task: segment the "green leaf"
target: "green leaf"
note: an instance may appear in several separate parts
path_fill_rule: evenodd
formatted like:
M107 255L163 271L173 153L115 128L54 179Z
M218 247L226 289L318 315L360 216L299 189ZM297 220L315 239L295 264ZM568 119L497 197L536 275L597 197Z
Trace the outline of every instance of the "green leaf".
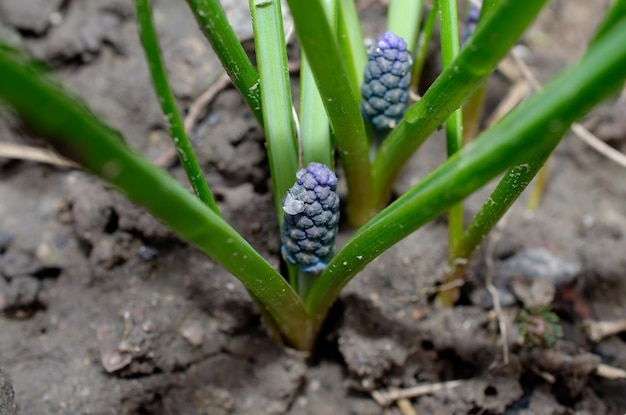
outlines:
M84 166L89 171L116 186L132 201L144 207L180 236L194 244L238 278L273 319L285 339L296 348L310 350L314 341L307 313L299 297L282 277L229 225L169 175L129 149L120 138L119 134L104 124L83 105L48 79L30 68L0 47L0 99L13 109L27 127L53 145L60 153Z
M306 166L311 162L318 162L333 168L334 160L333 145L328 117L308 61L304 51L301 51L300 94L299 116L300 126L300 136L302 143L302 165ZM324 5L327 17L332 24L333 29L337 26L338 5L336 0L324 0Z
M261 93L259 83L259 76L233 30L218 0L186 0L205 36L209 41L233 83L240 92L260 125L263 126L263 120L261 104Z
M387 21L387 29L396 35L402 37L407 44L408 50L413 51L415 50L419 28L421 21L421 16L423 5L423 0L391 0L389 4Z
M525 1L505 0L495 8L483 25L479 25L475 33L465 45L458 56L440 75L419 102L408 108L404 115L404 119L391 133L380 148L372 168L373 172L375 206L380 207L384 206L388 200L393 182L410 157L423 142L437 128L462 104L465 99L493 70L545 4L548 0L531 0Z
M348 219L355 225L363 223L372 216L370 190L370 167L368 143L357 97L335 36L325 13L321 0L302 1L298 0L288 0L300 43L306 54L319 90L335 137L339 155L346 177L349 192L347 206Z
M274 193L274 199L279 223L282 223L282 199L289 188L293 185L298 167L297 158L297 140L293 120L293 109L290 88L288 66L282 20L280 1L250 0L250 7L252 14L257 61L261 82L262 104L268 155Z
M341 290L355 274L383 252L408 235L481 187L511 166L523 163L535 156L551 152L574 121L608 96L621 88L626 77L626 47L623 41L626 36L626 22L622 22L589 49L583 58L547 85L544 92L536 94L513 111L504 119L454 155L405 194L390 205L355 233L329 264L326 270L314 284L305 302L314 322L315 332L319 328L329 309Z
M459 53L459 37L457 7L455 0L437 0L437 7L439 8L442 57L442 64L444 68L448 68ZM445 123L447 146L447 153L449 158L463 147L462 118L462 110L460 106L448 119ZM449 241L450 250L449 260L450 264L454 259L453 252L455 247L459 242L463 233L463 203L461 202L451 207L448 213Z
M185 130L184 125L177 107L175 98L168 81L166 69L163 62L152 17L152 13L149 0L135 0L137 18L140 29L140 36L148 62L156 92L172 138L182 165L197 196L210 208L219 215L219 210L202 172L189 139Z
M348 72L355 95L360 98L360 87L363 81L364 70L367 60L367 54L365 48L355 0L339 0L339 22L338 35L339 43L342 55L346 63L346 68Z

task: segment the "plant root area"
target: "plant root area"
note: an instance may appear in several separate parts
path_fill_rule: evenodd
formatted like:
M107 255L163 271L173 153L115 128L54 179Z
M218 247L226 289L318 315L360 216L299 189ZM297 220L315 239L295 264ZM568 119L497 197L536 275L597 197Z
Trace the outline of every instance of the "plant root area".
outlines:
M0 155L0 414L287 414L292 415L405 414L558 414L623 415L626 409L626 331L626 169L600 155L569 133L549 161L544 192L536 211L527 209L532 183L472 261L456 307L439 309L434 300L442 282L447 253L446 216L422 228L372 262L344 289L320 337L317 353L310 359L273 343L267 335L257 311L242 285L230 274L108 186L81 171ZM131 146L187 185L153 92L130 0L0 0L0 31L47 63L60 81L126 137ZM193 123L191 137L201 164L225 218L275 267L280 268L279 239L262 132L237 92L230 85L217 93ZM542 83L581 55L608 1L553 0L520 41L520 55ZM163 53L181 109L185 110L222 75L221 67L183 1L156 0L153 5ZM617 151L626 152L626 100L617 96L580 122ZM400 195L445 159L445 137L436 132L415 155L396 184L395 193ZM366 36L374 37L385 30L386 5L379 1L359 1ZM557 315L563 335L550 346L541 343L553 327L537 316L518 324L521 310L533 310L543 304ZM246 48L253 47L245 2L222 1ZM39 145L5 110L0 113L0 141ZM485 120L513 84L498 70L489 80ZM494 182L465 202L468 221L487 198ZM457 380L453 387L433 388L415 396L400 395L408 388ZM439 69L434 46L425 73L424 86ZM342 222L339 246L353 232Z

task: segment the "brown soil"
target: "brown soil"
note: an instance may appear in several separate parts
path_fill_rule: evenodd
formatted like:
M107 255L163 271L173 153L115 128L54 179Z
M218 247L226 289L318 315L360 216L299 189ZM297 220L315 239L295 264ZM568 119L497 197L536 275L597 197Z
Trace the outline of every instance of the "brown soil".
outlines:
M433 288L440 284L447 251L445 217L428 225L379 257L348 285L332 313L313 361L273 344L262 327L258 313L242 285L226 271L103 184L85 174L31 162L0 159L0 385L0 414L14 414L11 384L19 414L409 414L395 405L384 409L371 397L371 391L460 379L460 386L409 400L417 414L623 414L626 409L626 379L608 379L595 372L600 363L626 370L626 336L622 333L593 343L584 335L583 320L626 320L626 171L568 135L549 162L547 188L537 212L529 214L523 195L493 239L493 267L486 266L484 250L477 254L458 306L444 310L433 307ZM0 0L0 31L23 43L52 66L65 85L126 136L131 145L154 162L162 162L171 149L138 39L131 1ZM227 220L274 265L279 267L279 239L269 186L263 135L236 91L228 88L218 95L191 135L208 181ZM182 1L157 0L155 14L164 53L182 109L221 75L221 68ZM554 0L524 39L530 66L543 82L581 54L607 2ZM546 291L557 293L552 305L560 317L565 335L548 350L521 346L515 320L522 306L541 302ZM626 151L625 99L614 100L584 121L591 129L621 151ZM415 156L396 185L397 193L404 191L444 159L444 142L438 133ZM367 34L372 36L384 29L384 5L363 0ZM492 272L508 331L504 339L499 332L491 296L485 287L485 273ZM6 113L0 113L0 136L3 141L32 142ZM490 83L488 109L502 97L510 85L497 73ZM466 202L468 215L478 209L490 189L486 189ZM237 18L236 30L249 39L248 22ZM245 16L240 2L224 1L225 7ZM186 184L181 167L174 165L168 170ZM503 341L509 346L509 363L504 364ZM345 241L351 231L344 227L338 243Z

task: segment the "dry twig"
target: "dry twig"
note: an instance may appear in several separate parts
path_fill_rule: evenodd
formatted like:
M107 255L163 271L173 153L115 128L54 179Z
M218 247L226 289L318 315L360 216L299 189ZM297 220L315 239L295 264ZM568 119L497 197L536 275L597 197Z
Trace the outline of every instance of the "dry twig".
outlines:
M503 360L503 365L508 365L509 361L509 351L507 337L508 330L502 311L499 294L493 282L494 266L494 254L495 246L500 237L500 232L494 232L487 242L485 257L486 274L485 281L486 288L492 297L494 311L497 317L502 346Z
M81 168L80 166L50 150L42 148L5 142L0 142L0 157L12 159L16 159L32 161L77 169Z
M596 369L595 373L597 376L612 380L621 379L626 379L626 370L600 363Z
M376 391L372 391L372 396L378 404L384 407L388 406L392 403L401 399L408 399L429 394L443 390L457 387L463 384L464 381L460 380L451 381L419 385L414 387L403 389L391 390L386 392Z
M626 155L616 150L605 143L589 131L582 125L579 123L573 123L571 128L577 137L592 148L612 161L626 168ZM523 76L535 91L542 91L542 87L530 69L522 59L513 50L511 55Z
M626 331L626 319L620 319L622 320L606 321L596 321L588 320L584 322L584 329L587 336L591 341L595 342L599 342L606 337L620 333Z

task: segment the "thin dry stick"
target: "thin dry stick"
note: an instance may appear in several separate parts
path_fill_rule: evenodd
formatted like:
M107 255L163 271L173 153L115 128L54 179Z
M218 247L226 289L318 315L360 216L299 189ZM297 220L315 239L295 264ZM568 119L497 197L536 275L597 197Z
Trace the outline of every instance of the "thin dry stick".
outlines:
M394 402L401 399L408 399L429 394L443 390L458 387L465 382L461 380L450 381L420 385L410 388L387 391L388 392L374 391L372 392L372 396L378 404L384 407L388 406Z
M215 98L219 93L228 87L231 83L229 76L225 72L204 92L193 101L189 108L184 120L184 128L189 135L197 123L202 112ZM176 150L172 148L161 155L155 162L156 165L162 167L168 167L176 160L177 156ZM289 72L292 73L300 69L300 62L289 62Z
M620 319L622 320L599 321L595 321L589 320L582 323L586 334L589 339L594 342L599 342L606 337L611 336L626 331L626 319Z
M396 401L396 405L398 409L402 415L417 415L409 399L405 398L402 398ZM388 390L393 391L397 391L400 389L396 387L393 387Z
M595 374L600 377L613 380L618 379L626 379L626 370L601 363L596 369Z
M230 78L225 72L203 93L190 105L188 112L184 120L184 126L187 133L189 134L195 125L203 109L210 104L213 99L217 96L217 94L230 85Z
M605 143L590 132L582 125L578 123L573 123L572 130L578 138L598 152L621 166L626 168L626 155L616 150ZM518 66L524 77L536 91L542 91L542 86L522 59L513 51L511 55Z
M201 113L213 100L221 91L225 89L231 84L230 79L226 73L224 73L203 93L194 100L190 106L187 115L184 120L184 126L187 133L189 134L196 124ZM300 62L289 62L289 73L297 72L300 68Z
M599 139L585 128L585 127L578 123L573 123L572 128L573 132L584 142L598 152L621 166L626 168L626 155L616 150Z
M502 311L499 294L497 289L493 283L494 265L494 260L493 262L495 246L502 235L500 229L505 226L509 216L510 209L505 215L487 242L485 256L486 275L485 280L486 287L492 298L494 311L496 314L502 344L503 362L504 365L508 365L509 360L508 335L507 337L508 330Z
M49 164L76 169L80 169L80 166L50 150L41 148L5 142L0 142L0 157L4 158L26 160Z
M402 415L417 415L412 405L408 399L405 398L398 400L396 404Z

